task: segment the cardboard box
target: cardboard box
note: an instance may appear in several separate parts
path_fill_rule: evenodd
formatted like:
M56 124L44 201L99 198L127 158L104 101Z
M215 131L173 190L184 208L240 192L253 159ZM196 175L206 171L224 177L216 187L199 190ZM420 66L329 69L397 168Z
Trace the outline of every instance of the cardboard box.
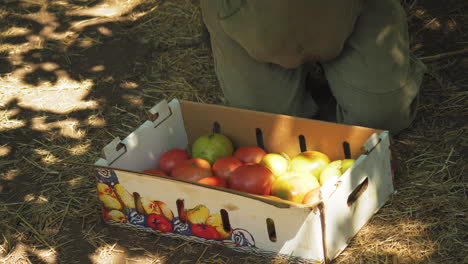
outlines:
M351 239L384 204L394 191L390 161L389 132L362 127L350 126L280 115L185 101L174 100L169 103L162 101L150 110L152 117L123 140L116 138L102 149L106 157L98 160L95 164L99 198L102 202L104 217L107 223L208 244L215 243L237 250L267 256L286 256L291 259L313 260L319 263L328 263L343 251ZM305 150L317 150L326 154L333 160L349 157L356 159L355 164L337 180L328 183L321 188L320 199L315 204L306 206L276 199L178 180L173 178L146 174L140 171L155 167L161 154L169 149L178 148L190 150L190 144L200 136L214 130L226 135L232 140L235 147L254 145L260 145L270 152L284 152L292 157Z

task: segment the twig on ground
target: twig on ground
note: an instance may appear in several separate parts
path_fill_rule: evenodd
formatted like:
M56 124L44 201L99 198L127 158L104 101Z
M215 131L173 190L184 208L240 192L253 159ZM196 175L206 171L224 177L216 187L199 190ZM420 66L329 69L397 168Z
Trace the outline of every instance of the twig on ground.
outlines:
M435 55L429 56L421 57L419 58L423 61L431 61L446 58L455 55L463 54L464 53L468 53L468 47L466 47L462 49L457 51L448 52Z

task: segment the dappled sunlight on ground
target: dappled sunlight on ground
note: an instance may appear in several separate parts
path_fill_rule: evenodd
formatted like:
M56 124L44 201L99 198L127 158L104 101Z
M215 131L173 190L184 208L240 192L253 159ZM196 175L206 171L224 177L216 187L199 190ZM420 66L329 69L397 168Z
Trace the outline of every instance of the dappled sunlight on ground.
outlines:
M43 203L48 202L48 198L42 195L36 196L33 194L28 194L24 196L24 201L26 202L41 203L39 204Z
M33 150L34 152L42 157L41 160L45 165L53 164L57 163L59 160L51 151L44 149L38 148L40 149L35 149Z
M258 257L192 242L186 242L157 235L126 230L103 223L97 195L93 170L64 161L93 164L102 154L101 149L115 137L124 138L148 118L146 111L162 99L170 100L174 98L210 103L221 103L223 98L214 73L213 59L209 45L200 39L198 0L8 0L0 6L0 33L0 263L65 263L69 264L98 263L289 263L271 258L262 262ZM462 151L468 144L466 120L468 97L466 90L466 70L463 55L440 58L432 66L421 99L420 114L412 127L393 143L395 158L405 170L396 170L395 177L398 192L359 233L338 259L337 263L458 263L463 259L464 204L460 198L466 189L463 179L466 156ZM431 0L405 0L410 30L411 48L417 56L430 56L464 48L468 42L466 0L447 0L450 4ZM316 142L312 138L306 142L312 147L328 148L324 142ZM268 137L288 132L278 125ZM396 48L390 51L396 60L401 60L401 51ZM388 28L377 40L384 44ZM348 137L357 139L357 131L353 130ZM356 148L351 153L358 156L362 151Z
M123 263L133 264L141 263L164 264L167 262L164 259L164 258L152 253L148 252L142 256L138 256L132 257L127 254L128 250L120 247L117 243L115 244L102 246L96 249L94 253L89 255L89 258L93 264L99 264L118 263L122 262Z
M99 104L93 100L83 100L88 94L93 85L91 80L80 82L72 80L66 77L58 78L54 85L47 80L38 85L29 85L24 83L21 78L11 76L0 80L0 106L6 106L10 101L14 99L18 100L18 105L35 111L48 111L54 113L66 114L76 110L85 109L95 109Z
M20 120L12 118L12 117L16 115L21 111L18 109L10 109L8 110L0 110L0 131L4 131L12 129L17 129L22 127L26 124L24 120Z
M0 157L9 155L9 154L11 151L11 147L7 145L2 145L4 146L0 146Z
M395 257L398 261L397 263L426 263L437 250L434 242L429 239L428 229L430 228L430 224L415 220L402 220L391 225L380 220L378 215L378 217L362 228L361 230L352 241L349 247L340 258L348 263L358 263L358 259L354 258L355 253L354 247L358 248L365 251L359 253L366 255L368 259L375 259L376 263L384 257L391 260ZM385 210L383 208L382 217L385 217ZM398 239L400 237L404 237L404 240ZM384 263L395 263L390 261ZM370 244L369 241L375 241Z
M8 255L3 255L6 250L3 247L5 246L0 245L0 258L0 263L13 263L17 264L36 263L38 262L31 262L30 256L33 256L37 260L41 261L41 263L49 264L53 264L57 263L57 258L56 254L53 250L47 249L40 249L31 247L23 243L18 242L12 251L10 251Z
M84 130L79 128L80 123L78 120L71 118L59 121L47 123L47 117L43 116L44 117L35 117L31 119L31 129L39 131L49 131L54 129L58 129L60 135L70 138L78 139L83 138L86 134Z

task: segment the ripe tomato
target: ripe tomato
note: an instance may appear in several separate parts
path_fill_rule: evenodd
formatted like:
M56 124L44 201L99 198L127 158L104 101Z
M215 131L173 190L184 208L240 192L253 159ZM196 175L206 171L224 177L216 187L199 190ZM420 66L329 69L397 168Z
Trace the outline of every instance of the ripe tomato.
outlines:
M227 180L231 174L235 169L243 164L240 160L232 156L227 156L229 157L224 157L217 160L215 162L213 165L212 170L215 176L216 176L223 179L223 180Z
M263 195L269 195L275 178L273 174L269 169L262 165L258 164L244 164L232 172L228 180L228 184L229 188L240 191L254 194Z
M265 150L257 146L253 146L249 147L241 147L236 150L233 155L238 159L245 163L260 163L266 154Z
M203 184L220 187L226 188L227 186L225 180L224 180L221 178L213 176L209 177L206 177L199 180L196 182Z
M167 174L163 171L159 169L154 169L154 168L152 169L148 169L143 171L143 172L151 174L163 176L167 176Z
M208 161L199 158L195 158L184 161L180 163L172 170L171 175L172 177L195 182L203 178L212 176L211 166Z
M173 168L180 162L189 159L189 154L185 151L181 149L173 149L163 153L158 162L158 167L167 174L170 174Z

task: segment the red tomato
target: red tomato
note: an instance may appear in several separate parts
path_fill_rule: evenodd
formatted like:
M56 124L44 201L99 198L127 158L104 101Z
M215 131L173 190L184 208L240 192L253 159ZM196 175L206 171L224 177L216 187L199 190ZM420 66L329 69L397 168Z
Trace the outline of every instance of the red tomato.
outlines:
M224 157L217 160L215 162L213 165L212 170L215 176L216 176L223 179L223 180L227 180L231 174L235 169L243 164L240 160L232 156L227 156L229 157Z
M172 170L171 175L172 177L185 180L196 182L201 179L206 177L210 177L214 175L212 175L211 166L209 162L203 159L199 158L195 158L184 161L179 164Z
M158 167L167 174L170 174L172 170L179 162L184 161L189 159L189 154L185 151L181 149L173 149L163 153L158 162Z
M264 155L266 155L266 151L261 148L257 146L252 146L250 147L241 147L236 150L233 155L238 159L245 163L260 163L263 158Z
M167 174L163 171L159 169L146 169L148 170L144 170L143 172L151 174L158 175L167 176Z
M228 180L228 187L232 189L244 192L261 195L270 195L271 187L274 181L275 177L271 171L263 165L257 164L250 164L248 165L244 164L233 171L231 175Z
M213 176L209 177L206 177L199 180L196 182L203 184L220 187L226 188L227 186L225 180L224 180L221 178Z

